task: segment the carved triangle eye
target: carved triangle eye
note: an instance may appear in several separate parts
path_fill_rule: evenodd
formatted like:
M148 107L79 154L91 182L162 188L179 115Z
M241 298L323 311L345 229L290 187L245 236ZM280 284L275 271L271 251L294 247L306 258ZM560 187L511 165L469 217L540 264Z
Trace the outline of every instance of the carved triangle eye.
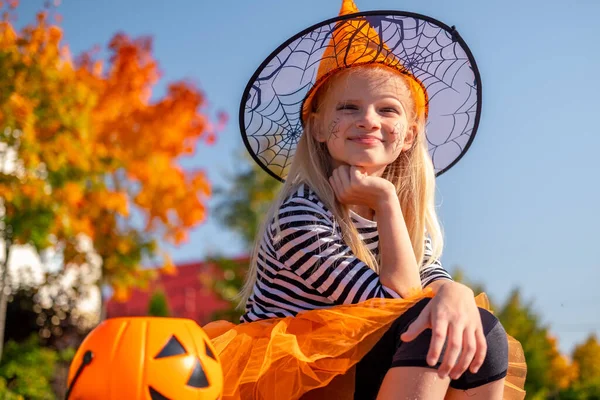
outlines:
M216 358L213 353L207 342L205 342L206 355L215 360L216 360Z
M198 388L205 388L209 386L209 383L201 364L197 358L192 374L187 382L187 386Z
M169 399L151 387L149 387L150 396L152 400L171 400Z
M175 336L171 336L171 337L167 343L162 349L154 358L155 359L174 356L179 355L183 355L187 354L186 350L181 343Z

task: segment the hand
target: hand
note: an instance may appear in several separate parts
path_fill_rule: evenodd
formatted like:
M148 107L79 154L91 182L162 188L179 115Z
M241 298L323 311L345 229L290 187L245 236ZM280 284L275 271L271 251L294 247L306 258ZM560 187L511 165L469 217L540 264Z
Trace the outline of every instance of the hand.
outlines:
M374 210L378 209L382 202L397 198L394 185L386 179L375 176L370 176L362 171L360 167L343 165L334 170L329 181L339 202L348 205L364 205Z
M450 281L442 286L433 298L422 311L418 317L401 337L402 341L412 341L422 332L426 329L432 329L432 337L427 357L427 361L430 366L436 365L447 337L448 341L444 359L438 370L439 377L444 378L449 375L451 379L457 379L470 367L471 373L476 373L484 362L487 350L487 345L482 326L480 314L475 302L473 291L460 283Z

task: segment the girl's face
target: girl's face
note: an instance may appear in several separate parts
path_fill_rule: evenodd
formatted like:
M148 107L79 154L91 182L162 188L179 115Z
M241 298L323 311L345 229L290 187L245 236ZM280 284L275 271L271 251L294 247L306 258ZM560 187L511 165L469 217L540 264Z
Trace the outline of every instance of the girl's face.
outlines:
M392 72L379 69L370 69L359 73L341 74L333 77L329 88L324 95L318 111L320 124L315 135L318 141L326 143L335 168L341 165L361 166L370 175L381 176L386 166L394 161L402 151L409 149L412 145L416 131L407 114L410 92L402 77Z

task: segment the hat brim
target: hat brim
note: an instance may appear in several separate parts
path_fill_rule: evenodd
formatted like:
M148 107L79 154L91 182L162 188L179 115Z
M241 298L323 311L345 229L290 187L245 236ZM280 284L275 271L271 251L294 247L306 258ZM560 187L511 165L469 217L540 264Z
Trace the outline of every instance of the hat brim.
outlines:
M466 43L454 28L432 18L419 14L397 11L368 11L328 19L303 30L283 43L264 60L247 84L242 97L239 113L240 130L245 145L254 160L267 172L280 181L284 181L299 139L303 132L302 117L302 105L307 94L316 82L319 63L336 26L356 20L367 21L377 32L389 50L425 87L428 97L428 116L426 124L426 134L429 153L433 162L436 176L443 174L458 162L468 150L478 129L481 112L481 78L474 58Z

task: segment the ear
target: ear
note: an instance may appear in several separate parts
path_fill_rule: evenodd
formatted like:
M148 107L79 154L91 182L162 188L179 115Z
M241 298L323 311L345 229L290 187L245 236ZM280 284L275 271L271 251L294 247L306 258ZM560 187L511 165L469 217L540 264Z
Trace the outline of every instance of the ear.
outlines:
M413 124L407 130L405 134L403 143L402 147L402 151L406 151L412 148L413 145L415 141L417 134L417 126Z

